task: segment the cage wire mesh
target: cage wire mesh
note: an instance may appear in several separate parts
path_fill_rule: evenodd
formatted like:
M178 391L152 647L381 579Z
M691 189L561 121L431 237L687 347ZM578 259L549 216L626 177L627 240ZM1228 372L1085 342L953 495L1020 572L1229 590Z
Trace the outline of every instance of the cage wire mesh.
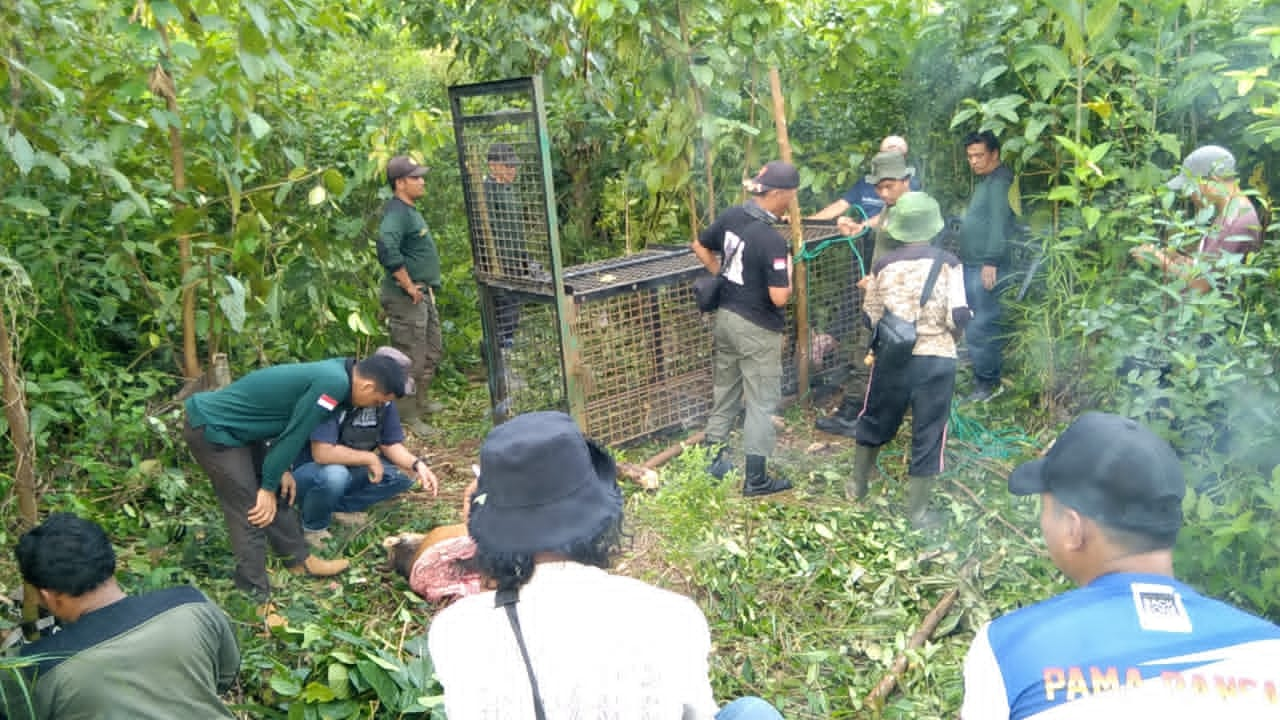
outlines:
M833 222L807 221L801 224L804 247L797 259L806 269L806 287L809 334L809 391L819 398L836 391L842 384L847 392L861 393L869 373L862 362L869 340L869 333L862 318L861 295L856 283L864 276L864 249L858 239L845 238ZM783 395L792 395L799 391L798 342L798 302L788 304L786 337L788 342L783 369ZM791 233L789 227L779 226L778 231L788 238Z
M535 77L449 88L483 327L490 393L496 420L535 410L560 409L571 412L589 436L614 446L665 432L700 427L712 402L712 318L697 311L691 284L703 268L687 246L654 246L625 257L562 268L540 82ZM811 388L866 380L860 360L866 344L856 283L862 276L862 261L852 242L840 238L833 222L804 225L805 249L800 259L808 269ZM796 303L788 305L783 389L788 395L798 391Z
M533 77L449 88L483 323L492 403L497 419L535 410L562 409L572 413L588 435L612 445L637 440L665 430L694 427L710 407L710 331L693 302L691 284L702 266L687 248L651 248L627 257L561 268L540 85Z

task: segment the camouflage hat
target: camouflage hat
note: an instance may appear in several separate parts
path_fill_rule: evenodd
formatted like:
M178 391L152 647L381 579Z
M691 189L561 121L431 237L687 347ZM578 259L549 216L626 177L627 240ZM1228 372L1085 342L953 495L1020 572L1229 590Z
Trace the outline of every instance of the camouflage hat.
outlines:
M884 151L876 154L873 159L871 173L865 177L865 181L873 186L886 179L904 179L914 176L915 168L907 165L905 155L897 151Z

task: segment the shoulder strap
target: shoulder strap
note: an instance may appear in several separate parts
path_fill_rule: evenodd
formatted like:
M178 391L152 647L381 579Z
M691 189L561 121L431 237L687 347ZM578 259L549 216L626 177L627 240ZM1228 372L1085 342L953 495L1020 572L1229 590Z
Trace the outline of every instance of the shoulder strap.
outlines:
M538 686L520 627L516 606L518 599L518 590L499 590L495 596L495 607L504 607L526 667L531 689L536 720L545 720L545 714Z
M931 296L943 263L943 258L941 253L936 248L932 248L932 253L935 257L925 284L922 290L919 305L923 308Z
M718 275L723 276L727 268L732 262L733 258L736 257L744 243L744 241L739 236L738 240L739 240L732 253L727 256L725 256L721 264Z

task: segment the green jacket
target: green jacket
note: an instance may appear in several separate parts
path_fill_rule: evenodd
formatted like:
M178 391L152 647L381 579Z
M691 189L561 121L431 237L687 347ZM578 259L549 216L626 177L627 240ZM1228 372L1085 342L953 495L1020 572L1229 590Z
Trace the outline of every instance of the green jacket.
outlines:
M1015 219L1008 197L1013 178L1012 172L1002 163L993 171L980 179L964 216L960 232L959 255L964 265L985 265L1002 266L1008 258L1009 241L1014 235Z
M414 283L427 285L438 291L442 283L440 260L436 245L424 219L415 207L394 196L385 205L377 242L378 259L386 270L383 282L383 290L398 290L402 292L392 275L397 269L405 268Z
M311 432L337 409L350 408L351 375L344 357L316 362L279 365L254 371L222 389L194 394L185 403L188 421L195 428L203 427L206 440L226 446L243 447L255 442L273 440L263 462L261 488L274 492L279 488L281 477L308 442Z

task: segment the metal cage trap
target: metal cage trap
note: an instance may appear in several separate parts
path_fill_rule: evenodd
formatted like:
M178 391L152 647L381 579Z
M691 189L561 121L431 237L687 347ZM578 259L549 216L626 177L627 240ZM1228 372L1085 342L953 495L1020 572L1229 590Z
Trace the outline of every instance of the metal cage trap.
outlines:
M703 268L687 246L654 246L625 257L569 266L562 263L542 90L539 78L533 77L451 87L449 93L483 325L491 402L496 420L535 410L562 409L573 415L588 436L612 445L640 440L664 431L689 430L703 423L712 403L712 343L710 317L698 312L691 285ZM860 297L854 285L863 272L852 242L837 239L834 223L807 225L803 259L808 269L811 377L820 384L846 381L861 340ZM784 392L797 391L795 303L788 306L788 344L784 368Z

